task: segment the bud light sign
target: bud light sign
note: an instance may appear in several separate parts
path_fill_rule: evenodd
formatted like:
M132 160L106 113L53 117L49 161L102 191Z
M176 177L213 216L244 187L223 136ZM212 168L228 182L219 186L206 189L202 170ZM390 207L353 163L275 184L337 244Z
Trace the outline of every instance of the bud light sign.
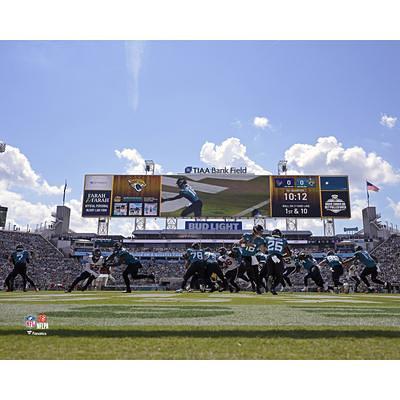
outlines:
M230 222L224 221L195 221L197 222L185 221L185 229L195 231L242 231L242 222L234 221Z

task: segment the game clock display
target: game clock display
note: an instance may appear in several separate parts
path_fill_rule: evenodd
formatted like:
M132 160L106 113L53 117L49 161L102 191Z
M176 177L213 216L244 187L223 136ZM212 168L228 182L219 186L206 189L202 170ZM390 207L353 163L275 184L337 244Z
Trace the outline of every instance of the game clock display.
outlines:
M274 217L301 218L318 218L321 216L320 203L320 193L318 176L271 176L271 215Z

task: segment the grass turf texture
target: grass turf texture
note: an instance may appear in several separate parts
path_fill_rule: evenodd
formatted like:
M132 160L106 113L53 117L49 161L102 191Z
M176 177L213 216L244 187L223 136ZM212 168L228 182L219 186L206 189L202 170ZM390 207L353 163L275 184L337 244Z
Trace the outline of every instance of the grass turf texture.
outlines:
M93 292L66 294L58 292L45 292L9 293L1 292L0 297L0 359L400 359L400 295L346 295L283 293L278 296L265 295L259 296L249 293L233 295L227 293L199 294L176 294L172 292L137 292L130 294L114 292ZM45 337L28 335L24 326L24 317L44 313L48 316L49 328Z

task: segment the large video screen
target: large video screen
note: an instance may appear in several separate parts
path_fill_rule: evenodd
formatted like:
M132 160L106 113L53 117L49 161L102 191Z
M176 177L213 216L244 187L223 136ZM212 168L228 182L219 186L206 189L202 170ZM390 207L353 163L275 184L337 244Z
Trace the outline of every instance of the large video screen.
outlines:
M85 175L82 216L87 217L169 217L192 218L251 218L256 216L278 218L351 218L350 205L349 184L347 176L296 176L282 175L278 176L260 175L223 175L190 174L180 175Z
M188 217L194 217L198 218L205 217L253 217L257 215L270 216L269 193L269 176L243 175L170 175L162 177L162 193L161 216Z

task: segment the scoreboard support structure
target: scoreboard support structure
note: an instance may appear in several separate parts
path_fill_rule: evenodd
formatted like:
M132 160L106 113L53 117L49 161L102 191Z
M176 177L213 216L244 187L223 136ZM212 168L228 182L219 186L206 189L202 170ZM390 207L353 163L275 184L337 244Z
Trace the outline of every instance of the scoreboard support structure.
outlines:
M178 218L176 217L167 217L166 220L166 230L176 230L178 227Z
M298 229L298 220L295 218L286 218L286 230L289 231L297 231Z
M296 231L298 230L298 226L297 219L295 218L286 218L286 230L289 231ZM287 160L280 160L278 164L278 175L287 175Z
M324 232L324 236L330 237L335 236L335 223L334 218L325 218L327 219L323 219Z
M146 228L146 218L144 217L137 217L135 218L134 227L134 231L141 230L145 230Z
M261 225L265 230L266 226L266 218L264 217L255 217L254 220L254 226L257 225Z
M97 234L100 235L108 235L109 229L109 224L110 218L98 218Z

